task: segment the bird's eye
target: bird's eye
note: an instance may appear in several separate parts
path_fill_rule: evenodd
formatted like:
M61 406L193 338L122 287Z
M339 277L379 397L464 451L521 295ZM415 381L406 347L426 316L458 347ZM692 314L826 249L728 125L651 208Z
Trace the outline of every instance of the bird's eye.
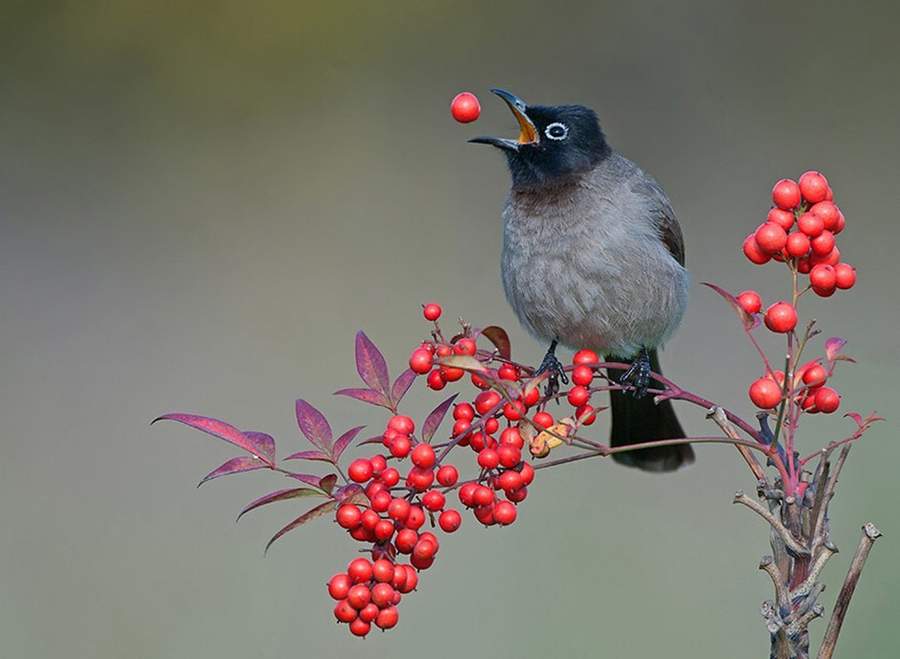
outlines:
M559 122L555 122L548 125L545 130L545 134L549 139L559 141L566 139L569 131L568 127L564 124Z

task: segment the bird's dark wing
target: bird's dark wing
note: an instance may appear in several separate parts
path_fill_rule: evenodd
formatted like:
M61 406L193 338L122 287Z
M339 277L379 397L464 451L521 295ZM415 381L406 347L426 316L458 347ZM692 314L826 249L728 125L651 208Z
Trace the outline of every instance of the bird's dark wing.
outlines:
M683 236L679 224L673 215L661 214L658 226L661 238L664 243L674 258L683 266L685 265L685 254Z
M682 232L668 197L657 182L651 177L641 172L641 175L633 186L633 190L645 198L655 222L661 239L677 262L681 265L685 266L685 250Z

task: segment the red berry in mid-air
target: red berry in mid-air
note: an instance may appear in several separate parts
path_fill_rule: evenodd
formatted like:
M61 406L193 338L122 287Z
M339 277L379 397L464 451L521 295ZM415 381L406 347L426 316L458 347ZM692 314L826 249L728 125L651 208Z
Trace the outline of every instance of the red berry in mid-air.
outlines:
M797 323L797 312L791 304L785 301L779 301L769 307L766 312L764 320L766 325L771 331L779 333L785 333L794 329Z
M776 407L781 400L782 392L776 381L768 377L764 377L758 379L752 383L749 389L749 396L754 405L762 409L771 409Z
M441 316L442 312L441 306L435 303L429 303L423 306L423 314L426 320L433 321L437 320Z
M461 123L469 123L478 119L481 111L480 104L476 96L469 92L461 92L454 97L451 103L451 112L454 119Z
M775 185L772 191L772 198L777 207L784 210L789 210L799 205L801 198L801 190L797 182L790 179L781 179Z
M761 310L762 302L760 295L755 291L749 290L741 293L737 296L737 300L742 309L749 314L753 314L757 313Z
M442 530L448 533L451 533L455 531L460 527L462 519L460 513L453 509L448 509L441 513L438 520L438 523Z

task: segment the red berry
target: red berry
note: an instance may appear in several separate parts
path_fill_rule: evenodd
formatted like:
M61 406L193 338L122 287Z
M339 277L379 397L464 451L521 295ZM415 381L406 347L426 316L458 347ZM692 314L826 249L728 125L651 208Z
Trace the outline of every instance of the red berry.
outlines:
M810 262L813 266L821 263L833 266L837 264L840 260L840 250L835 246L828 255L820 256L816 254L812 254L810 257Z
M469 123L478 119L481 111L480 104L476 96L469 92L461 92L454 97L451 103L451 114L456 121L462 123Z
M749 314L753 314L757 313L761 310L762 302L760 295L756 291L748 290L741 293L737 296L737 300L742 309Z
M395 593L394 589L390 583L378 583L371 589L371 601L380 608L383 608L391 604Z
M499 428L499 422L496 417L492 417L487 419L484 423L483 429L486 434L492 434L496 432Z
M477 520L486 526L492 525L496 523L493 515L494 505L488 505L486 506L479 506L474 509L474 513Z
M369 560L362 558L356 558L349 563L347 573L352 580L356 583L361 583L368 582L372 577L372 565Z
M441 358L445 358L451 356L453 353L453 349L451 345L445 344L439 344L435 349L436 355Z
M423 314L426 320L431 321L435 321L441 317L442 311L441 306L435 303L430 303L423 306Z
M814 238L820 235L824 229L824 223L821 217L808 212L801 215L797 221L798 229L809 237Z
M825 229L830 231L837 225L839 212L840 212L834 203L826 200L816 203L810 208L810 212L822 218Z
M440 368L440 372L446 382L454 382L460 380L465 375L465 371L460 368L443 365Z
M397 589L404 593L412 592L416 587L418 583L418 574L410 565L403 565L403 567L406 572L406 579L403 588Z
M459 403L454 406L453 418L457 420L473 421L475 414L474 408L468 403Z
M799 231L795 231L788 235L785 247L787 254L792 257L803 257L807 255L810 250L810 240L805 234Z
M458 495L460 502L467 507L472 507L474 504L474 494L479 486L477 483L469 482L460 487Z
M394 522L390 520L386 520L382 519L375 525L374 533L376 540L383 543L389 540L393 536L395 529Z
M471 373L471 381L474 386L482 390L487 390L491 385L487 382L476 373Z
M506 492L507 499L511 502L516 503L522 502L526 499L528 492L527 487L523 486L520 488Z
M795 220L794 215L792 212L778 208L771 208L766 219L767 222L771 222L776 224L786 231L791 229Z
M378 513L386 513L392 501L391 493L386 489L381 489L371 494L370 501L372 510Z
M420 538L413 549L412 556L419 560L427 560L433 557L437 551L437 546L430 538Z
M359 618L357 618L350 623L349 628L352 634L359 637L365 637L369 633L371 626L369 622L366 622Z
M421 507L415 505L410 507L410 512L406 520L405 525L407 529L418 530L425 522L425 515L421 508Z
M825 368L819 364L815 364L804 370L802 378L803 382L810 388L818 387L824 384L827 379L827 372Z
M442 512L438 520L438 524L443 531L447 533L451 533L455 531L460 527L462 519L460 513L453 509L449 509Z
M368 623L374 621L378 614L380 608L375 604L371 602L360 610L358 616L361 621Z
M534 468L528 463L524 463L521 468L520 471L524 485L528 485L532 483L534 478L535 472Z
M337 603L334 609L334 614L337 620L344 623L350 623L356 620L358 614L357 610L348 603L345 598Z
M534 405L539 401L541 396L540 391L537 386L532 387L527 389L524 394L523 401L526 407L530 407Z
M497 467L499 463L499 456L496 450L490 448L486 448L479 452L477 460L479 466L485 469L493 469Z
M389 467L382 472L379 478L384 485L390 488L396 485L399 481L400 476L398 470L392 467Z
M476 343L472 338L465 337L458 340L454 346L454 353L458 355L469 356L474 356L477 351L477 347Z
M521 460L521 449L510 443L501 443L496 450L499 460L500 467L501 466L508 469L517 465Z
M410 504L406 499L398 498L394 498L390 503L387 512L390 517L396 521L401 523L405 521L410 511Z
M405 528L398 532L394 542L397 549L400 553L407 554L411 553L414 546L418 539L418 534L414 529Z
M438 470L436 476L437 482L441 485L447 487L455 485L458 479L459 474L455 466L451 465L443 465Z
M536 425L543 428L548 428L553 425L554 421L552 415L546 412L542 411L535 414L533 420Z
M414 432L415 428L415 422L411 417L403 415L393 415L388 422L387 427L403 435L408 435Z
M370 461L366 459L356 459L348 466L348 475L350 479L358 483L362 483L367 481L372 477L373 471Z
M846 263L839 263L834 266L836 281L836 286L840 289L848 289L852 288L856 281L856 271L854 267Z
M510 427L503 431L500 436L500 444L510 444L517 448L521 449L524 445L524 441L518 429L514 427Z
M477 396L475 400L475 408L479 415L484 415L496 406L501 400L501 395L495 391L484 391Z
M772 197L773 201L778 208L785 210L789 210L799 205L801 198L801 193L800 188L796 182L790 179L781 179L775 185L772 191Z
M437 490L430 490L424 494L422 498L422 504L430 511L435 512L443 509L445 502L445 498L444 494Z
M786 244L787 235L784 229L776 223L766 222L757 229L754 236L757 245L765 252L769 254L774 254L782 250Z
M763 250L757 243L754 234L750 234L745 239L742 246L743 252L747 259L753 263L758 265L762 265L766 263L770 260L771 256Z
M500 488L507 492L519 489L523 486L522 477L520 473L509 468L508 470L504 471L497 480L497 484Z
M413 351L409 359L409 366L411 370L417 374L421 375L429 372L433 364L433 357L430 352L422 348L419 348Z
M347 595L353 583L351 579L347 574L341 573L335 575L328 581L328 591L330 596L336 600L343 600Z
M834 227L830 229L835 236L840 233L844 230L846 221L844 216L842 212L838 209L838 218L836 223Z
M472 494L472 502L477 506L487 506L494 502L494 494L489 487L481 485L477 485L476 488Z
M412 450L411 457L413 464L423 469L430 469L435 463L435 454L433 448L428 444L420 443Z
M803 274L807 274L810 272L812 265L807 257L797 259L797 269L799 273Z
M494 506L493 515L496 522L502 525L510 525L516 520L517 512L515 505L507 501L500 501Z
M830 255L834 248L836 243L834 236L830 231L826 229L818 236L811 241L811 246L813 254L819 256L825 256Z
M427 376L427 386L433 390L438 391L442 389L446 386L446 381L440 370L434 370Z
M370 602L371 596L371 592L368 586L362 583L359 583L350 588L347 598L347 602L355 609L359 610L366 606Z
M805 200L813 204L826 200L828 193L829 186L826 178L820 172L814 171L809 171L802 174L798 181L801 194Z
M594 351L587 349L582 349L575 353L572 359L572 363L576 366L581 365L591 365L600 362L599 356Z
M585 386L589 386L593 379L593 370L587 365L582 364L575 367L572 372L572 380L575 385Z
M518 421L525 415L526 411L525 405L520 401L512 401L505 404L503 408L503 414L506 419L510 421Z
M370 509L363 510L361 522L363 528L373 531L378 522L381 518L374 510Z
M373 577L375 581L380 582L388 583L393 580L395 568L393 563L386 559L378 559L373 564Z
M840 395L834 389L824 386L816 390L815 395L815 406L820 412L827 413L832 413L837 410L840 404Z
M596 419L596 413L593 407L589 403L576 408L576 417L581 424L586 425L592 425Z
M520 376L518 368L510 364L503 364L498 370L498 378L509 381L519 381Z
M381 610L375 619L375 623L380 629L385 630L391 629L397 625L399 618L399 614L397 609L394 605Z
M407 484L417 491L422 492L429 488L432 484L434 479L434 473L431 468L412 467L407 476Z
M783 301L779 301L769 307L766 312L764 320L766 325L771 331L779 333L785 333L794 329L797 323L797 313L793 306L787 302Z
M471 421L464 419L460 419L454 423L454 425L451 434L452 437L456 437L465 434L469 430L471 426Z
M835 270L832 266L824 264L818 264L813 267L809 274L810 283L814 289L819 289L825 291L833 291L836 285L836 277Z
M782 395L781 387L772 379L767 377L763 377L758 379L752 383L749 389L749 396L754 405L762 409L770 409L774 408L780 403Z
M412 445L410 439L405 436L399 436L393 440L393 442L390 447L391 455L400 459L404 458L410 453Z
M343 504L338 510L336 516L337 523L344 529L352 529L360 524L362 515L361 512L357 506L350 504Z
M568 392L567 397L568 402L574 407L578 407L585 404L590 398L590 391L585 387L580 385L576 385Z

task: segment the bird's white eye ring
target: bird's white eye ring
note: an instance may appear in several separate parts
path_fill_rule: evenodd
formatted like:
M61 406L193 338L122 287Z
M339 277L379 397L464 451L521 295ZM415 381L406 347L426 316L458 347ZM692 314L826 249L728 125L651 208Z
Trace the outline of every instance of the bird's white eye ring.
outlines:
M560 141L565 140L568 134L569 130L565 124L559 122L555 122L548 125L544 130L546 137L552 140Z

